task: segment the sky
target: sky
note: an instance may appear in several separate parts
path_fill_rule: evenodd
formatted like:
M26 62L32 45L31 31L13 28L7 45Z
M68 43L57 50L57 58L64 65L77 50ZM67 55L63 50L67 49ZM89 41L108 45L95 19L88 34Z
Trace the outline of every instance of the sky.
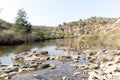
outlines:
M28 21L31 22L32 25L39 25L52 26L56 26L63 23L63 22L67 22L76 21L80 19L84 19L89 18L93 16L102 17L112 17L110 18L116 17L120 17L120 0L0 0L0 19L2 19L9 22L13 23L15 22L15 18L18 11L18 10L23 8L26 12L28 17Z

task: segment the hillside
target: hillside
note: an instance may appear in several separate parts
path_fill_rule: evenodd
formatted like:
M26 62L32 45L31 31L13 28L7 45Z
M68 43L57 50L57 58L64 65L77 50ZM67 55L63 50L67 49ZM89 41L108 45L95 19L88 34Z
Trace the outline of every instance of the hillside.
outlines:
M120 18L118 21L116 18L111 18L95 17L90 17L92 18L84 19L85 20L80 19L79 21L75 21L67 23L64 22L64 23L57 26L58 27L46 26L39 26L33 25L32 29L35 30L47 30L45 31L49 30L52 31L52 36L53 34L59 36L61 36L59 35L66 36L79 36L83 34L98 33L103 33L113 29L115 25L116 26L119 26L120 24L117 23L120 22ZM0 20L0 30L5 29L10 29L10 26L11 28L13 24L2 20ZM120 27L115 27L118 28Z
M9 29L15 24L11 23L10 23L1 19L0 20L0 30L5 29ZM54 29L56 27L50 26L41 26L43 25L40 26L36 25L38 26L34 25L33 26L32 28L35 29Z
M0 30L7 29L11 29L9 28L13 25L11 23L4 21L0 19Z
M40 41L52 39L57 38L54 36L55 37L51 36L52 31L56 28L55 27L47 26L35 26L33 25L31 29L31 32L27 33L23 33L18 31L19 32L15 31L15 25L11 23L1 20L0 21L0 45L14 45L24 43Z
M111 26L117 19L115 18L110 18L96 17L90 17L92 18L84 19L85 20L80 19L79 21L75 21L67 23L63 22L65 23L59 25L54 31L54 34L58 35L56 36L62 35L67 36L65 37L70 36L79 36L83 34L87 34L98 33L103 33L105 28L107 28Z
M119 32L120 30L120 19L115 18L111 18L95 17L90 17L92 18L84 19L85 20L80 19L79 21L75 21L67 23L63 22L65 23L59 25L55 27L47 26L36 26L34 25L33 24L31 33L27 34L22 34L15 32L14 33L14 28L11 26L15 25L8 22L1 20L0 21L0 29L1 33L0 35L1 39L0 40L0 44L14 44L18 43L29 42L34 41L32 42L38 41L52 39L64 38L69 37L76 37L76 36L80 38L81 40L84 36L85 39L85 35L87 35L87 39L85 40L94 41L99 41L99 43L103 45L110 44L113 40L117 42L120 40L119 38L120 34ZM117 43L113 43L115 44L119 45Z

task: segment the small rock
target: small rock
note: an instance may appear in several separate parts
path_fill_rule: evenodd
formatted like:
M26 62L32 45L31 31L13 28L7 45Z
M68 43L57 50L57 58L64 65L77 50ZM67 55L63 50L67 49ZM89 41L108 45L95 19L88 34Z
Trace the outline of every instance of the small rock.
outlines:
M71 56L67 55L63 56L60 56L60 59L67 60L67 59L71 59Z
M72 75L75 77L75 76L80 74L80 72L76 72Z
M7 67L9 65L1 64L0 63L0 67Z
M112 78L113 77L112 74L107 74L107 76L106 74L107 78Z
M33 74L33 77L38 78L39 77L38 74Z
M72 59L77 60L81 59L80 58L80 56L78 55L74 55L73 54Z
M72 64L69 66L74 67L78 67L78 64Z
M54 65L50 65L51 67L51 69L55 69L57 67Z
M92 79L95 80L100 80L98 78L94 76Z
M79 62L79 60L74 60L74 62Z
M12 77L8 76L3 79L8 80Z
M4 73L0 75L0 77L4 78L5 77L10 76L6 73Z
M115 72L120 72L120 68L117 67L114 71Z
M88 67L87 65L80 65L79 63L78 67L83 70L84 69Z
M93 55L97 54L97 50L87 50L83 53L85 53L92 56Z
M43 51L38 52L42 55L47 55L48 53L49 52L45 50Z
M69 78L65 76L61 79L64 80L69 80Z
M38 67L41 68L47 68L51 65L47 64L42 64Z

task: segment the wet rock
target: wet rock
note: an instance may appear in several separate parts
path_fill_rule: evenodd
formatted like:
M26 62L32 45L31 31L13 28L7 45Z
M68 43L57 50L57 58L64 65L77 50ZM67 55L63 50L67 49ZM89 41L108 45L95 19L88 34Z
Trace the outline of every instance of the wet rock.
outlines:
M49 60L51 58L47 56L41 56L40 60L43 61Z
M100 69L99 68L101 67L97 64L92 64L94 63L90 64L88 65L90 66L88 66L90 70Z
M95 73L95 72L89 72L89 76L90 75L88 79L89 80L99 80L100 78L99 79L100 76ZM101 79L102 79L103 78L101 78Z
M0 75L1 79L2 78L9 76L9 74L5 73L4 73Z
M79 60L72 60L75 62L79 62Z
M120 72L120 68L116 67L117 68L113 71L116 72Z
M8 76L3 79L8 80L12 77Z
M43 51L39 51L40 54L43 55L48 55L48 51L44 50Z
M72 64L69 66L74 67L78 67L78 66L77 62L76 64Z
M107 74L106 77L108 78L112 78L114 76L111 74Z
M97 50L87 50L83 52L91 56L97 54Z
M5 73L16 72L18 71L18 68L12 67L14 68L8 68L4 71Z
M13 60L24 60L24 57L22 56L16 56L11 59Z
M59 57L53 54L52 54L48 57L50 57L50 60L55 60L57 58L55 57Z
M86 56L86 60L90 60L91 58L91 56Z
M56 50L73 50L73 48L67 47L57 47Z
M0 67L6 67L10 65L4 64L0 64Z
M55 60L55 58L53 57L51 57L50 60Z
M71 58L71 56L67 55L63 56L65 55L59 57L61 58L58 59L63 60L70 60Z
M49 58L47 55L46 60L50 60L50 56Z
M13 72L9 73L9 75L13 75L19 73L18 70L17 72Z
M65 76L61 79L64 80L69 80L69 78Z
M80 56L78 55L73 55L72 58L74 60L79 60L80 58Z
M80 72L76 72L72 75L75 77L76 75L80 75Z
M116 56L114 60L114 61L117 65L120 61L120 56Z
M114 56L113 56L109 54L110 55L104 54L103 56L102 54L100 58L102 62L112 61L114 58Z
M36 63L33 64L29 64L31 65L28 67L32 68L36 68L40 65Z
M54 65L50 65L51 67L51 69L56 69L56 66Z
M95 80L99 80L99 78L95 76L91 79Z
M35 78L38 78L40 76L37 74L33 74L34 79Z
M35 51L32 51L24 52L20 54L19 54L12 58L14 60L18 60L31 61L35 61L39 60L45 56L49 55L48 54L48 51L44 50L43 51L39 50ZM46 60L49 58L47 57L48 58L43 58ZM44 56L43 57L43 55L44 55Z
M40 60L40 57L33 56L31 57L25 57L25 59L23 60L30 61L35 61Z
M113 53L113 55L120 55L120 50L114 50Z
M82 70L84 70L88 69L88 66L83 64L84 65L80 65L79 63L78 67Z
M40 67L38 68L47 68L51 66L48 64L42 64L38 66Z

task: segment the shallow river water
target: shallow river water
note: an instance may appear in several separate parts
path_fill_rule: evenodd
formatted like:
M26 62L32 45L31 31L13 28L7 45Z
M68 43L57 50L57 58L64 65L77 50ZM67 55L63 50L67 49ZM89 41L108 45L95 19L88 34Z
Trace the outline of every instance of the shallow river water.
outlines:
M3 64L10 64L15 62L10 59L17 54L27 51L34 50L46 50L50 53L48 54L59 54L65 52L65 50L56 50L57 47L69 47L74 49L70 51L71 50L67 50L68 52L73 53L73 51L75 52L79 52L83 49L81 49L84 45L85 44L81 44L77 39L59 39L55 40L52 40L40 42L32 43L25 44L12 46L0 46L0 62Z
M82 54L82 50L87 49L85 48L89 48L89 46L85 46L87 45L85 43L81 43L78 39L59 39L55 40L52 40L40 42L35 43L31 43L19 45L11 46L1 46L0 49L0 63L3 64L9 64L18 63L10 59L14 56L18 54L26 51L37 50L47 50L49 54L60 54L66 52L70 54L80 54L81 59L76 63L80 64L84 64L86 65L90 62L86 60L84 60L85 54ZM15 75L10 79L13 80L62 80L62 77L66 76L69 77L69 80L87 80L87 78L88 74L83 72L79 69L74 67L69 66L77 62L69 61L64 62L57 60L49 60L47 61L45 63L53 64L58 67L57 68L52 70L48 68L49 69L40 70L30 71L32 72L20 73ZM68 47L73 49L71 50L60 50L56 49L59 47ZM80 75L74 77L73 74L76 72L80 72ZM37 74L40 76L37 78L33 78L35 77L31 76L35 74ZM84 78L86 79L83 79Z

